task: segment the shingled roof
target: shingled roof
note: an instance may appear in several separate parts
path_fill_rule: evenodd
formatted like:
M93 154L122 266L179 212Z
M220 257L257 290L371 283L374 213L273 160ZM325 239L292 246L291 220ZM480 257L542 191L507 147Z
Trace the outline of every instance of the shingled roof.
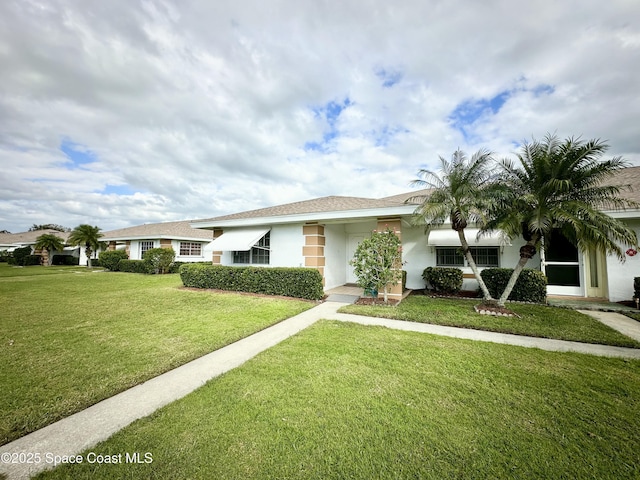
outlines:
M201 240L212 240L212 234L210 230L195 229L190 226L190 220L172 222L152 223L103 232L103 236L101 240L109 241L110 240L123 240L135 238L147 238L151 239L162 238L167 238Z
M39 230L17 233L10 233L0 234L0 245L25 244L35 244L38 237L44 234L52 234L61 238L65 243L70 233L68 232L62 232L50 229Z
M200 222L206 222L241 219L267 217L305 214L310 213L332 212L379 208L392 207L397 207L404 203L393 200L385 199L375 199L359 197L337 196L328 196L313 199L253 210L232 214L199 221Z

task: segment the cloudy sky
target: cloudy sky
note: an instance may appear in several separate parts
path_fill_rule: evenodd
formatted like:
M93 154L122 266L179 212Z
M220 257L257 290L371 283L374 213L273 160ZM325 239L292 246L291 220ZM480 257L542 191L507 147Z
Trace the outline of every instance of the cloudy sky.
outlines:
M0 230L25 231L33 224L54 223L72 227L85 222L107 230L144 223L209 217L328 195L379 197L408 191L419 168L436 168L439 156L449 157L458 147L471 154L483 146L502 156L512 155L522 141L554 132L560 136L607 139L610 156L621 155L634 164L640 164L640 5L637 0L512 1L426 0L258 0L1 0L0 5Z

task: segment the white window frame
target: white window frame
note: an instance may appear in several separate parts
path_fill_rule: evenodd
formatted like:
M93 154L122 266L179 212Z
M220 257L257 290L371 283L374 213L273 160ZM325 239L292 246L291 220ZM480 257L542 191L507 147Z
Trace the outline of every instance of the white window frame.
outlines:
M202 257L202 243L196 242L179 242L179 256L187 256Z

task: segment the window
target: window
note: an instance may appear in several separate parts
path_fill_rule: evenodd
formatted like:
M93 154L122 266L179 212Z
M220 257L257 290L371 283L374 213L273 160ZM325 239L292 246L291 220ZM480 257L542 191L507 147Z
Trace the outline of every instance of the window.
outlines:
M461 248L449 247L436 247L436 265L446 267L464 267L467 263L461 251ZM471 253L478 267L499 267L499 247L470 247Z
M179 253L180 256L202 256L201 250L202 244L194 242L180 242Z
M499 267L499 256L498 247L471 247L470 250L475 262L478 267Z
M464 266L464 258L459 248L447 248L438 247L436 250L436 265L438 266L455 267Z
M143 256L145 252L153 248L154 248L154 241L143 241L141 242L140 243L140 247L141 257Z
M270 256L270 231L265 236L260 239L249 251L233 251L233 264L269 264Z

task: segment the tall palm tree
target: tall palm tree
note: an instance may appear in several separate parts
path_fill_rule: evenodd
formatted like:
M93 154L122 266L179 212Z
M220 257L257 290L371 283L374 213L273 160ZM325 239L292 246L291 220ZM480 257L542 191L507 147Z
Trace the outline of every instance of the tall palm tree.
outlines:
M68 243L85 247L85 253L87 257L87 267L91 269L91 257L92 253L105 246L104 242L99 241L102 236L99 227L86 224L81 224L72 230L68 238Z
M508 187L509 194L504 202L494 210L494 217L486 229L498 228L512 238L522 236L526 243L520 250L520 258L506 287L498 302L500 306L504 305L526 263L535 255L542 240L556 229L582 252L591 248L617 256L622 262L626 256L620 245L636 246L638 241L635 232L622 222L607 215L602 210L622 210L640 205L619 197L620 192L629 186L611 184L612 175L629 165L618 156L604 161L600 159L609 146L597 139L588 141L572 138L561 141L554 135L549 134L542 140L524 144L517 156L520 165L506 159L500 163L502 172L500 181Z
M48 257L47 262L47 266L51 266L53 258L53 251L62 251L64 247L64 241L59 237L53 234L43 234L36 238L36 242L34 246L34 250L46 250Z
M486 221L486 213L499 195L499 185L495 183L490 167L493 161L491 152L481 149L468 159L463 151L458 149L454 152L450 162L440 156L441 174L429 170L421 169L418 173L419 178L411 182L411 186L430 189L427 193L409 198L406 203L421 203L414 212L413 223L417 225L424 225L427 230L434 225L439 225L450 219L452 228L458 233L462 251L481 289L485 303L490 303L494 301L480 274L466 239L465 228L471 223L483 227Z

